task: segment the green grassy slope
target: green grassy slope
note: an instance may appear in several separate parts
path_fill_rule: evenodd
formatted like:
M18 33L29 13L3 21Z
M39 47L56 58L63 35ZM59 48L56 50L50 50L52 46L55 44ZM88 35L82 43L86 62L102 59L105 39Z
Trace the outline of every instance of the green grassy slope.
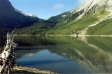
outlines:
M16 34L21 35L70 35L79 34L80 31L84 29L90 25L94 24L95 23L99 20L102 19L109 14L111 13L108 11L104 11L106 10L98 9L100 10L96 10L93 14L92 12L87 12L85 16L77 21L76 20L80 13L84 12L82 11L76 12L74 13L68 12L60 14L60 15L49 18L47 21L40 21L28 27L16 30ZM111 31L112 33L111 26L111 19L104 21L98 24L97 26L89 28L87 35L88 34L107 34L105 35L109 34L112 34Z
M56 35L66 35L77 34L78 31L80 31L90 25L93 24L100 19L105 17L105 16L109 14L109 12L100 10L99 10L97 11L96 12L92 14L93 13L89 13L81 19L77 21L76 20L76 19L73 20L67 23L62 24L58 25L54 28L47 32L47 34L53 35L51 34Z
M88 34L93 35L112 35L112 18L110 19L108 19L104 21L93 27L92 27L88 30Z

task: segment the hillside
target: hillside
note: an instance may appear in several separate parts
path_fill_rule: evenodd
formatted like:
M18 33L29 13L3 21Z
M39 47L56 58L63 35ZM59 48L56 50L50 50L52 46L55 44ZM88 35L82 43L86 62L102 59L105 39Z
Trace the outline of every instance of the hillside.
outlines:
M47 21L43 20L45 21L39 21L35 23L30 26L22 28L16 29L15 33L18 35L45 35L46 32L55 26L57 22Z
M28 26L41 19L37 18L39 17L34 16L30 16L26 14L25 14L22 12L14 8L11 4L9 0L0 0L0 12L1 10L0 15L0 25L2 28L2 30L11 29L23 27Z
M38 34L45 35L74 35L72 36L77 35L82 35L91 34L89 35L100 34L107 35L111 34L112 30L110 29L111 25L112 7L112 1L110 0L93 0L89 3L87 3L76 9L69 11L63 13L59 15L50 17L47 21L49 21L50 22L54 22L52 23L48 23L48 22L45 24L44 22L46 21L43 21L43 24L41 20L41 27L40 26L39 27L40 23L37 22L35 25L24 28L20 29L15 32L18 34L32 34L33 30L35 33L35 34L33 32L33 35L38 35ZM28 33L24 32L23 30L25 30L30 33ZM52 28L51 26L52 24ZM19 32L20 31L22 32Z
M67 20L60 21L57 25L56 27L55 27L51 30L46 33L49 35L53 35L51 34L55 35L53 34L58 35L80 35L91 34L90 32L92 28L92 30L93 30L97 33L99 30L95 31L97 30L94 30L97 28L93 28L94 26L98 28L97 24L99 24L105 20L109 18L111 18L111 8L112 10L111 6L112 7L111 3L112 1L110 0L100 0L100 2L96 2L96 0L94 0L90 3L86 4L75 10L74 10L67 12L71 14ZM106 34L107 34L108 31L108 35L109 34L112 34L110 31L111 31L111 29L107 30L108 28L109 27L111 27L111 25L109 25L109 23L107 23L105 24L109 26L108 27L105 27L105 29L106 30L102 29L99 31L102 31L102 33L101 32L97 34ZM69 16L65 16L64 18L68 17ZM55 16L56 19L58 17L56 16ZM105 32L107 33L103 32L103 31L107 31ZM89 30L88 31L88 32L85 31ZM61 14L60 16L62 16ZM54 16L53 18L54 20ZM103 22L102 24L104 24ZM91 29L89 29L90 27ZM95 33L91 33L93 34ZM58 16L59 18L59 15ZM62 18L63 20L63 17ZM74 19L71 19L72 18ZM64 23L61 23L62 22Z

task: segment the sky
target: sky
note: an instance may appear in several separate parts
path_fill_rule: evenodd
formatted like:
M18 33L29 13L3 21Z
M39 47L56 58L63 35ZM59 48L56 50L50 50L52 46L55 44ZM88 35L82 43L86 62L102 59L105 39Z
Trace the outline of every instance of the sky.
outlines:
M14 7L19 10L25 13L29 14L33 14L40 18L45 19L47 19L51 17L51 16L55 16L67 11L78 8L80 6L85 2L89 1L91 0L9 0Z

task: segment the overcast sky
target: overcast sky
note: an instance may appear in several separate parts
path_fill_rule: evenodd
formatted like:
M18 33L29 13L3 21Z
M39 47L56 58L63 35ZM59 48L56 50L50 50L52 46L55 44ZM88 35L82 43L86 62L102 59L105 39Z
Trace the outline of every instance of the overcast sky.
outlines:
M33 14L40 18L47 19L52 16L56 16L57 15L67 11L70 10L78 8L79 6L85 2L89 2L91 0L10 0L10 1L15 8L25 13L29 14Z

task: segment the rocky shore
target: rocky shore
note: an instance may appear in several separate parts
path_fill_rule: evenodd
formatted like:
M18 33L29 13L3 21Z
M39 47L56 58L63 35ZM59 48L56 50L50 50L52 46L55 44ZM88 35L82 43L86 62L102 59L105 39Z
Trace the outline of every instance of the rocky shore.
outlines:
M31 68L19 66L14 66L12 74L57 74L57 73L46 70L42 70L34 68Z

